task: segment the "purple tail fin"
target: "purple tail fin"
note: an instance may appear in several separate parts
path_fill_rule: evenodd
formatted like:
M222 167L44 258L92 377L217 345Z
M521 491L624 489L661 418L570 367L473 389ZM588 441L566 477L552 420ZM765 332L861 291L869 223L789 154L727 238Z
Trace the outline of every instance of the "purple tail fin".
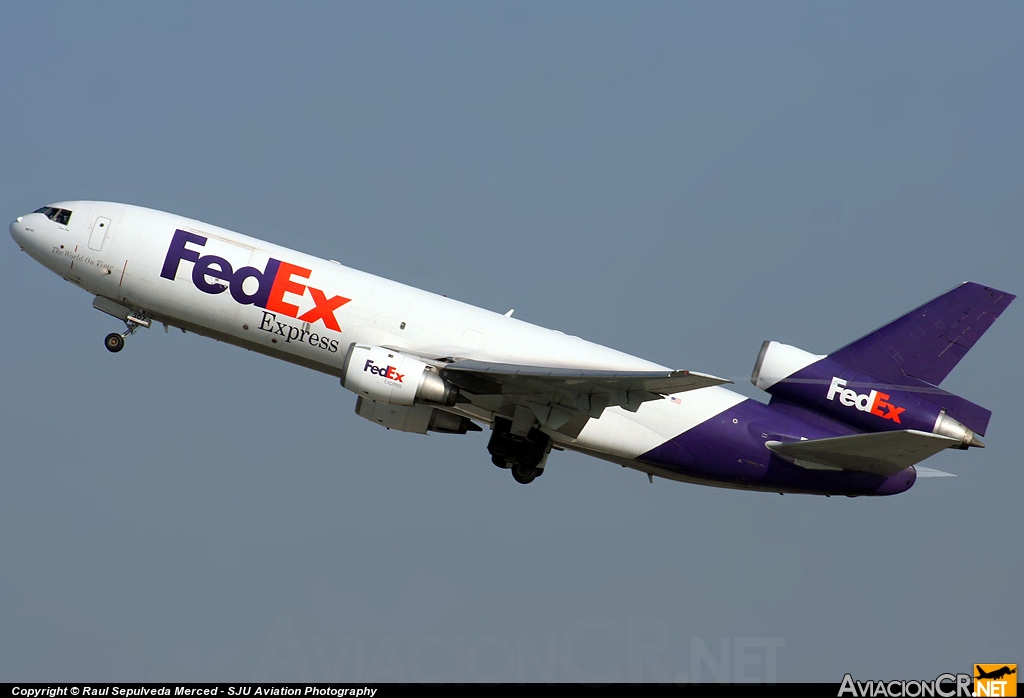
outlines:
M962 439L964 446L976 446L973 434L953 432L943 426L949 418L976 434L984 435L992 413L984 407L937 387L1013 300L1015 295L967 282L825 357L776 342L764 342L751 378L755 385L772 395L772 404L792 404L866 431L913 429Z
M899 318L830 354L829 357L845 365L897 385L920 387L922 382L936 386L941 383L1016 296L972 282L966 282Z

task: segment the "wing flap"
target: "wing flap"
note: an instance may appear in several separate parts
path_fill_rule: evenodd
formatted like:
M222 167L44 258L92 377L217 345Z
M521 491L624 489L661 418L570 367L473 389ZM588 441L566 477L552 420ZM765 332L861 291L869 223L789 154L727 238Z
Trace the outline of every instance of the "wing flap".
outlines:
M957 443L954 439L915 430L903 430L791 442L770 441L765 444L771 451L803 467L813 469L842 469L888 476L899 472Z
M600 418L606 408L616 406L635 413L644 402L661 399L667 395L724 384L732 381L706 374L683 370L629 371L599 370L565 367L505 364L471 360L460 360L440 366L441 377L457 386L465 394L491 400L497 397L506 417L517 405L533 412L540 426L576 437L590 418Z

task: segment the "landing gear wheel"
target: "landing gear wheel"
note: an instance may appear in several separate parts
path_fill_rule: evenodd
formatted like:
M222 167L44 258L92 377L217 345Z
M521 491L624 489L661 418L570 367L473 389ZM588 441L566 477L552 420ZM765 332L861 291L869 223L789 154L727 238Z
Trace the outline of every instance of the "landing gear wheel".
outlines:
M510 466L507 461L497 456L492 456L491 461L494 465L500 468L504 469L508 469Z
M124 348L125 342L124 338L121 334L115 333L111 333L106 336L104 344L107 350L113 353L119 352Z
M107 335L104 342L107 350L113 353L121 351L124 347L126 338L131 335L140 327L149 328L152 322L142 311L136 312L129 312L124 320L127 328L125 332L121 334L113 333Z
M538 470L534 465L514 464L511 468L513 477L519 484L530 484L537 476Z

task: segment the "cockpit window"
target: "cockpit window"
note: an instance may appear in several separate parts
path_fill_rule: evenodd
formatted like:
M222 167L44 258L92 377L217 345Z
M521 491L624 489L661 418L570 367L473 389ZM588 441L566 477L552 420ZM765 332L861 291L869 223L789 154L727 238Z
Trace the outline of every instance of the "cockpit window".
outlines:
M45 206L36 210L35 213L41 213L51 220L61 225L68 225L73 211L54 207Z

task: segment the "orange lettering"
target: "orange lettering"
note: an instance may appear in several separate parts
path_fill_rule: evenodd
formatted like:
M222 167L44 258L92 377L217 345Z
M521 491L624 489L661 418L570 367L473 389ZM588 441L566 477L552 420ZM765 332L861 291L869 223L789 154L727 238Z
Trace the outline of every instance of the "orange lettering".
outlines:
M306 287L302 284L292 281L290 277L295 276L308 279L312 271L299 266L281 262L266 303L266 309L274 312L278 312L294 318L298 316L298 306L293 304L284 302L283 297L285 293L291 293L300 296L304 295Z

